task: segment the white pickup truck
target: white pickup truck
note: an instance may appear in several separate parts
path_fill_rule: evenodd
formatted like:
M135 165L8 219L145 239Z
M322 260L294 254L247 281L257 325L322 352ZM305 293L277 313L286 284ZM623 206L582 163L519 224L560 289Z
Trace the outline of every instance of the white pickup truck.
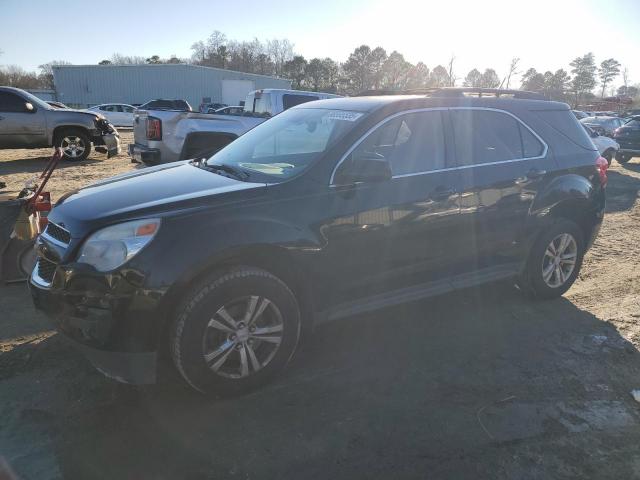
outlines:
M315 100L337 97L338 95L317 92L277 89L264 89L251 92L246 97L243 112L239 115L207 114L173 110L138 110L134 116L134 143L129 145L128 151L133 160L152 165L211 155L225 146L252 128L279 113L296 105Z

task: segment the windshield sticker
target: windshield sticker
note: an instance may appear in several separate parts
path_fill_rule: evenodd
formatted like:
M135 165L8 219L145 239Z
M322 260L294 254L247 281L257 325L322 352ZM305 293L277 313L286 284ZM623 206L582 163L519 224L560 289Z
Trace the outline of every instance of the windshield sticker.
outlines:
M340 120L353 122L360 118L363 114L358 112L342 111L333 111L328 113L327 118L331 120Z
M267 174L277 175L281 175L285 174L285 170L296 168L294 165L286 163L274 163L270 164L262 163L251 163L243 162L238 164L240 167L256 171Z

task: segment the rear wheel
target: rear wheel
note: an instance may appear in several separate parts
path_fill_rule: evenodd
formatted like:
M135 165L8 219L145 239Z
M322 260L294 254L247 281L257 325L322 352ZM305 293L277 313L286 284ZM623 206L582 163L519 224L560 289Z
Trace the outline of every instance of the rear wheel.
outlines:
M171 332L171 352L176 367L186 381L197 390L210 395L233 395L247 392L271 380L287 363L295 351L300 335L300 315L295 296L282 281L266 271L248 267L243 267L230 272L214 274L196 287L195 292L181 307Z
M613 149L609 149L605 151L602 156L607 160L609 166L611 165L614 155L614 151Z
M577 277L582 263L584 252L584 244L582 232L576 224L568 220L561 220L540 235L531 250L526 269L521 280L521 284L533 297L545 299L559 297L569 289Z
M631 156L621 153L617 153L615 159L616 157L617 162L623 164L628 162L631 158Z
M56 147L61 147L63 154L63 158L68 161L81 161L86 159L89 155L91 151L91 142L88 136L84 131L77 129L68 129L58 134L54 143Z

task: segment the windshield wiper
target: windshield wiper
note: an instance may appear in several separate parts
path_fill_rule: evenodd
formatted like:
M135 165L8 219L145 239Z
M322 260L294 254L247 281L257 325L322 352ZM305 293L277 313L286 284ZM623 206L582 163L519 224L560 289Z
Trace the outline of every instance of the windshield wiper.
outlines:
M246 180L249 176L248 173L238 168L229 165L223 164L208 164L205 158L201 158L193 160L192 164L199 168L200 168L232 178L242 181Z

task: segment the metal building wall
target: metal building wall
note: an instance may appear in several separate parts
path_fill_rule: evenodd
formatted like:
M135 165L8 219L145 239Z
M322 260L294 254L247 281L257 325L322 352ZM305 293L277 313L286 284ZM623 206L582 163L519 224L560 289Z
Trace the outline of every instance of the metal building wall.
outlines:
M149 100L158 98L177 99L186 99L196 110L203 97L211 97L213 102L220 102L222 93L222 79L253 80L256 89L267 88L290 88L291 82L285 79L207 67L181 64L162 64L160 65L116 65L54 66L53 71L55 87L58 101L77 107L84 107L98 104L116 102L132 104L142 104Z

